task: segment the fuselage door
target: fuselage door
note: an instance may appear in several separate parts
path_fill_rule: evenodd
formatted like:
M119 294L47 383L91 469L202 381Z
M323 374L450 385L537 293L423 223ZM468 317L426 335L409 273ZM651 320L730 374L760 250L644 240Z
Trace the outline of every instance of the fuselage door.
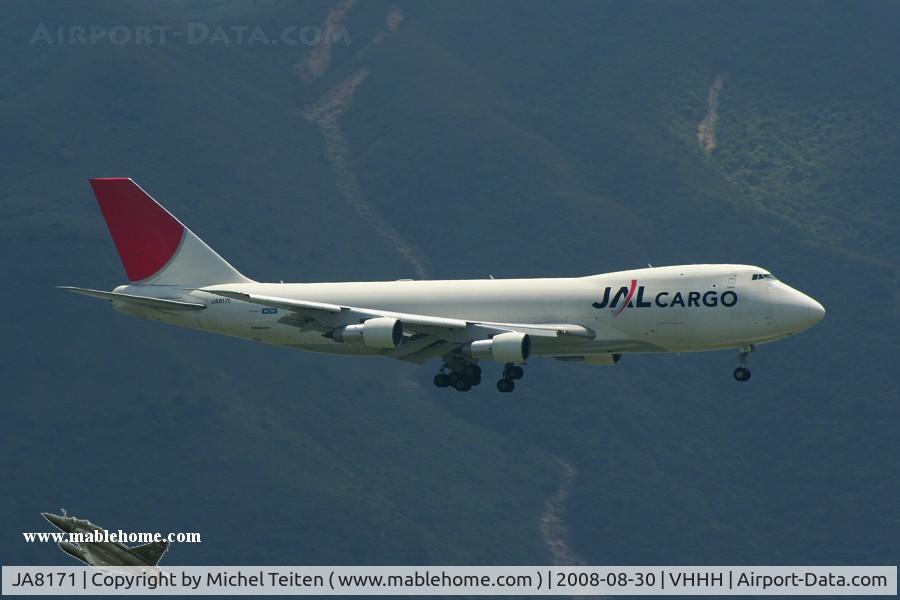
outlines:
M727 285L727 289L731 289L735 288L737 275L735 274L731 274L728 276Z

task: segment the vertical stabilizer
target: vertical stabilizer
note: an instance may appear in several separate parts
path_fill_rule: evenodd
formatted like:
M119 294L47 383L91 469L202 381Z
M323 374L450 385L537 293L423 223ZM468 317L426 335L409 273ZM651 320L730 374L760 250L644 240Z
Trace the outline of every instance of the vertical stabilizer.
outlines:
M90 182L130 282L151 285L173 285L197 287L221 283L242 283L251 281L240 273L157 202L130 178L94 178Z

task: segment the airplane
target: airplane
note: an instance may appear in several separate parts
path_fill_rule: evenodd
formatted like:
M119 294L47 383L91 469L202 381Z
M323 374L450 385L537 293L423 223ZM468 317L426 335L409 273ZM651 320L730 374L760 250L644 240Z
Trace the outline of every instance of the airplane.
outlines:
M110 566L120 566L155 567L168 549L169 543L165 541L153 542L134 547L129 547L118 541L102 541L81 542L77 544L66 541L59 542L58 546L69 555L86 564L99 567ZM69 516L63 508L61 516L50 513L41 513L46 520L62 531L70 534L103 535L103 529L87 520Z
M821 321L826 311L819 302L782 282L765 269L751 265L705 264L653 267L579 277L516 279L430 280L312 283L260 283L245 277L129 178L97 178L89 180L130 282L109 291L67 286L61 288L111 302L114 309L129 315L290 348L348 356L387 357L418 364L439 358L442 362L433 384L465 392L481 383L481 360L493 360L503 365L496 389L508 394L525 374L522 365L531 358L546 357L595 365L616 365L625 354L660 352L676 353L737 348L739 363L732 374L738 382L750 380L747 357L758 345L794 335Z

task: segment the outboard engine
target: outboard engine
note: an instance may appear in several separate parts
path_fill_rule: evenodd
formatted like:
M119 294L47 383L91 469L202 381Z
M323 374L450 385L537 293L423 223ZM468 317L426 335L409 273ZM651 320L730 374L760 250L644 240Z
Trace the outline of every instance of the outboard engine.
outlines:
M343 343L361 343L370 348L385 349L395 348L402 342L403 332L403 325L398 319L386 317L377 317L366 320L362 323L344 326L333 331L332 336L335 341Z

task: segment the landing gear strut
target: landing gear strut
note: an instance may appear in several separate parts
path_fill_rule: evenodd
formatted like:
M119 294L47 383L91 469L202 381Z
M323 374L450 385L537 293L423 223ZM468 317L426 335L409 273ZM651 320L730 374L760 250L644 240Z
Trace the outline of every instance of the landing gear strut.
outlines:
M474 386L481 384L481 369L477 364L460 360L453 360L451 359L443 364L440 371L434 378L434 385L440 388L451 387L459 391L468 391Z
M751 371L746 366L748 354L756 348L752 345L742 347L738 355L741 365L734 370L733 375L736 380L740 382L744 382L750 379L751 375Z
M523 368L512 363L507 363L504 367L502 378L497 382L497 388L500 392L507 393L512 392L515 387L514 380L521 379L524 375L524 370Z

